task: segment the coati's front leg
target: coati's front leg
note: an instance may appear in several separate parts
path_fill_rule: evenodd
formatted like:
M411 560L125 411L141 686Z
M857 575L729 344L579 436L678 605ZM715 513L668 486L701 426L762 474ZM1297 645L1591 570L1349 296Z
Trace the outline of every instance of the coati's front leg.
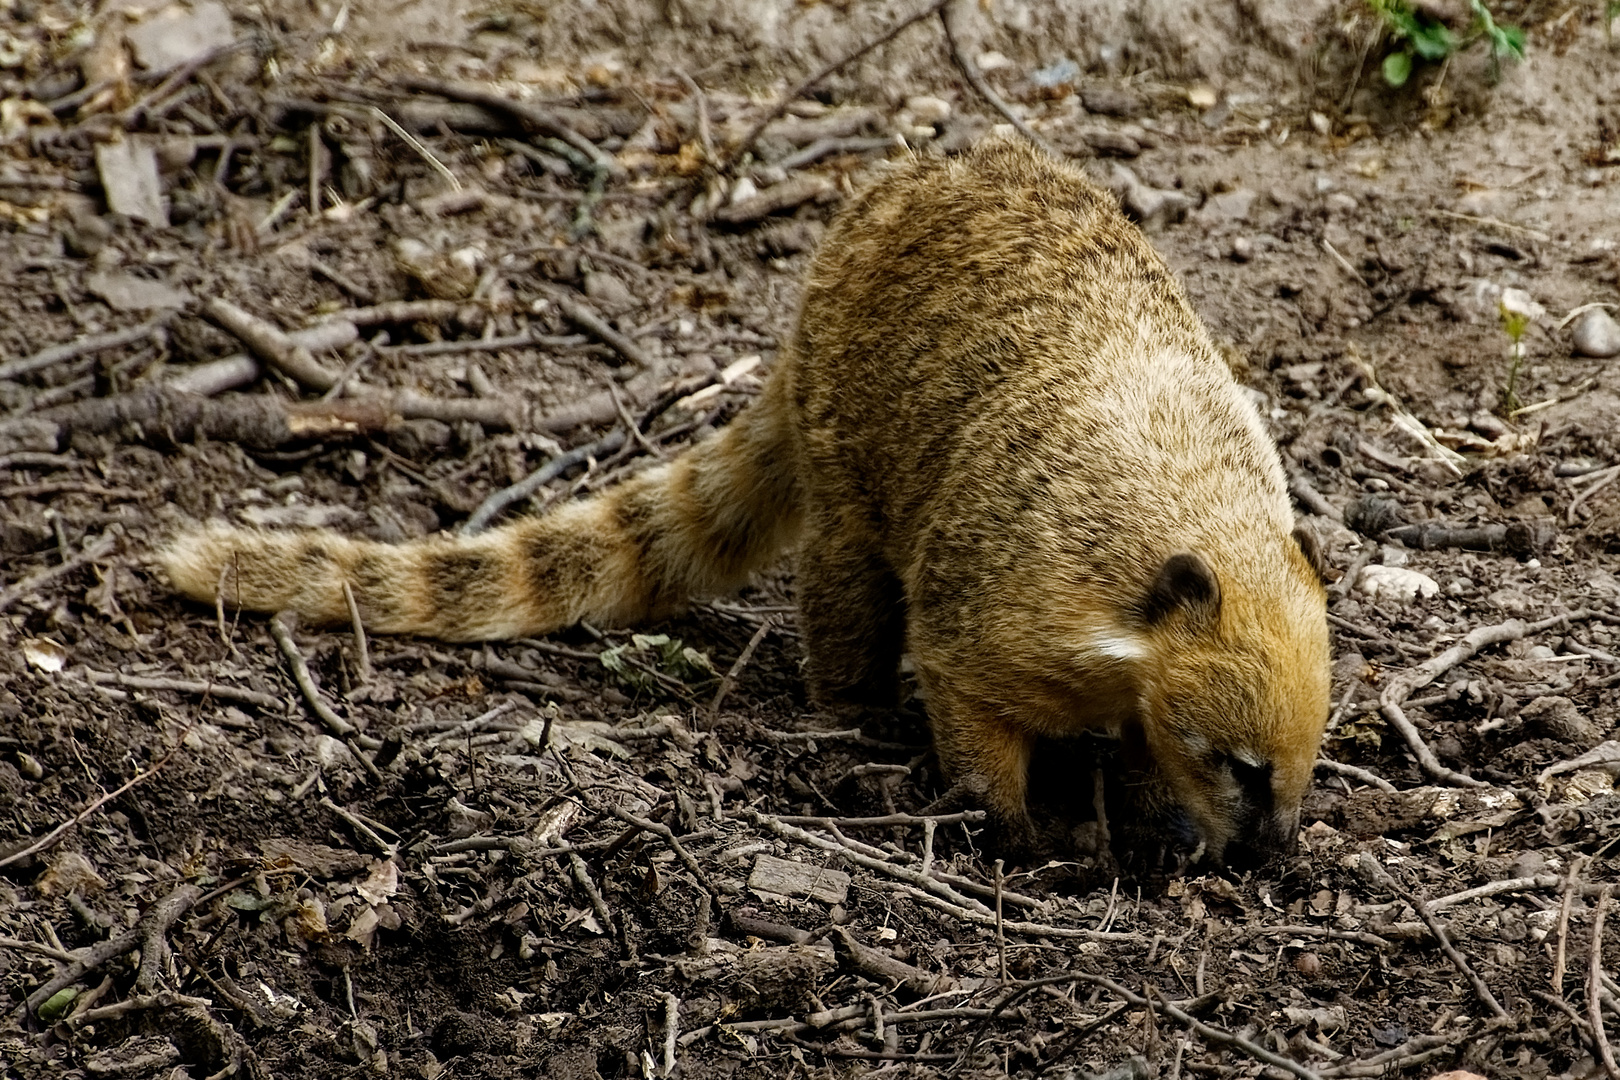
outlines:
M836 710L854 713L870 709L893 709L897 704L899 663L904 644L905 606L901 581L882 556L878 540L859 512L844 506L807 506L798 564L799 620L808 655L807 675L812 700Z
M945 774L954 782L951 794L989 811L1000 834L1000 848L1015 855L1030 850L1036 843L1036 830L1027 806L1028 779L1035 734L1026 727L1002 715L988 702L972 699L957 690L957 680L932 678L924 665L919 665L935 747Z

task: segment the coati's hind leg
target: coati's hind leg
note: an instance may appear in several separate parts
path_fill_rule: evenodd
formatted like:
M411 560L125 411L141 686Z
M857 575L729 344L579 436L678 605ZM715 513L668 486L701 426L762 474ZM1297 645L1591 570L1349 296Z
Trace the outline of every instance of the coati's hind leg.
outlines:
M807 674L811 696L819 705L856 710L894 708L898 698L898 668L904 642L905 610L902 582L883 558L875 537L848 507L814 508L807 514L798 562L799 620L808 656Z

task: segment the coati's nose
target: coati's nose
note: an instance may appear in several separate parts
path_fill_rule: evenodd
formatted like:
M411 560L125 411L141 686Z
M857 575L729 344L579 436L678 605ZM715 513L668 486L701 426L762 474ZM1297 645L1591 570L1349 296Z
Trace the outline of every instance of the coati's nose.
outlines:
M1275 813L1256 817L1243 827L1225 849L1224 862L1235 870L1249 870L1258 868L1273 859L1291 854L1297 849L1298 829L1298 813Z

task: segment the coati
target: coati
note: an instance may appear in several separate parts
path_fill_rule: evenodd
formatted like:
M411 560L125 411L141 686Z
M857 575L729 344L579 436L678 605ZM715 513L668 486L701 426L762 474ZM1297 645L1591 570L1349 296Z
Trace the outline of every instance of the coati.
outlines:
M1108 195L1073 168L1021 143L995 140L954 159L914 160L883 177L837 216L812 263L795 332L777 359L763 395L714 437L604 493L470 538L438 537L393 546L322 532L264 532L212 526L178 536L160 558L180 592L212 601L227 565L226 601L333 623L347 620L346 582L368 629L467 641L547 633L582 620L619 625L657 618L740 585L750 572L796 544L799 615L812 697L831 706L894 706L902 649L910 650L943 767L984 801L1014 838L1028 837L1027 771L1035 738L1110 730L1192 825L1203 857L1219 862L1235 844L1263 854L1291 848L1328 711L1329 657L1319 557L1310 534L1295 529L1278 452L1167 267Z

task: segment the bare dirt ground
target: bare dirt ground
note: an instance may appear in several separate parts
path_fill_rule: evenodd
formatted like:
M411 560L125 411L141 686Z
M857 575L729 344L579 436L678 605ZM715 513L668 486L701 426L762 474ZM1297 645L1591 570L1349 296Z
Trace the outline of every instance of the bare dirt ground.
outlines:
M1620 699L1620 372L1574 309L1620 301L1620 79L1598 4L1498 3L1497 17L1528 29L1528 58L1493 77L1478 47L1392 91L1378 77L1386 44L1358 3L974 7L961 48L1045 139L1088 165L1145 224L1272 422L1301 503L1331 555L1336 710L1297 856L1251 875L1121 874L1106 845L1108 746L1052 746L1035 780L1046 815L1070 825L1074 848L1045 864L997 867L972 815L914 816L943 790L919 707L861 729L835 730L804 701L790 566L665 625L465 648L234 618L177 601L148 556L176 522L218 516L273 526L322 525L393 541L461 526L481 503L574 447L586 450L505 512L526 512L612 481L726 421L757 389L793 316L798 278L830 212L885 157L965 147L1001 121L954 67L938 19L927 19L790 101L801 79L895 23L887 5L666 2L518 7L76 4L8 0L0 21L0 581L0 1073L9 1076L1096 1076L1600 1076L1620 1007L1606 885L1615 880L1614 731ZM1530 312L1513 380L1502 303ZM748 132L779 102L789 108L745 147Z

